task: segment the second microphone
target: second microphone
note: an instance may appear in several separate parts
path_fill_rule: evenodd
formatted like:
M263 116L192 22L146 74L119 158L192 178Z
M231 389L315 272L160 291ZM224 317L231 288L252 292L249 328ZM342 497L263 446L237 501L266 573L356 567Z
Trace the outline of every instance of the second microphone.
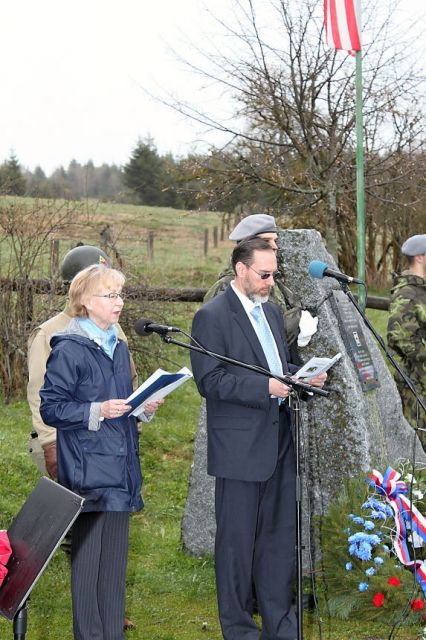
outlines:
M157 324L151 321L150 319L143 318L136 321L134 325L135 332L142 337L146 337L153 333L157 333L161 335L165 335L170 332L180 332L181 330L176 327Z

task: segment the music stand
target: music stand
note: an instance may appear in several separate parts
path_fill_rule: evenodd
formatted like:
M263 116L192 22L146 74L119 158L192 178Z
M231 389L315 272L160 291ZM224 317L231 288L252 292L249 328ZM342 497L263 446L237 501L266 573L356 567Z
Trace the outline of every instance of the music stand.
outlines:
M46 477L42 477L14 519L8 531L8 535L12 550L12 555L7 565L8 573L0 589L0 615L13 621L14 640L25 640L27 621L27 611L26 604L31 592L57 548L82 509L84 499Z

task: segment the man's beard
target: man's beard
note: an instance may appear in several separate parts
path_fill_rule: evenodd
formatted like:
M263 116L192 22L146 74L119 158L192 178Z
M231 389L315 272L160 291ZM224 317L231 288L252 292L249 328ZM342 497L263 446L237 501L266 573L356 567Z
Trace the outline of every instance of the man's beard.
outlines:
M269 293L268 295L264 295L262 296L256 293L250 293L246 296L255 304L262 304L268 301L269 297Z

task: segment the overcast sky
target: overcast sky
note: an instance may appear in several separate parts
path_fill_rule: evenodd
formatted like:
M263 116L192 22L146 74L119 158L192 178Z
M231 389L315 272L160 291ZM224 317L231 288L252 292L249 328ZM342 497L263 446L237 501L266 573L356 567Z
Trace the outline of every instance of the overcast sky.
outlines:
M155 92L163 88L187 97L197 94L199 80L182 67L172 49L184 55L191 51L188 42L202 47L206 37L214 38L219 28L206 9L203 0L42 0L3 0L0 6L0 83L1 91L0 114L0 162L4 161L13 149L23 166L33 169L38 164L49 174L59 165L67 166L72 158L82 163L92 159L95 165L106 163L125 164L138 139L151 134L161 154L171 151L175 156L187 154L196 145L209 138L200 126L191 125L172 111L149 98L141 87L146 87ZM230 14L233 0L215 0L209 3L214 13L226 19ZM420 16L424 9L424 0L409 0L410 14Z

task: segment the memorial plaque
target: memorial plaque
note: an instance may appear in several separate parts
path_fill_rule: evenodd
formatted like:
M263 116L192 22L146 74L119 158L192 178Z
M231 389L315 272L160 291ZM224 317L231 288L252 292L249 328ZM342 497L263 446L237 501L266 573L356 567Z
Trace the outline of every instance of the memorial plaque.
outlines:
M361 325L359 320L354 313L353 308L345 298L339 298L334 294L332 300L332 305L336 313L337 318L342 339L346 347L348 353L354 365L363 391L367 392L377 388L380 386L377 372L372 360L371 354L367 345Z

